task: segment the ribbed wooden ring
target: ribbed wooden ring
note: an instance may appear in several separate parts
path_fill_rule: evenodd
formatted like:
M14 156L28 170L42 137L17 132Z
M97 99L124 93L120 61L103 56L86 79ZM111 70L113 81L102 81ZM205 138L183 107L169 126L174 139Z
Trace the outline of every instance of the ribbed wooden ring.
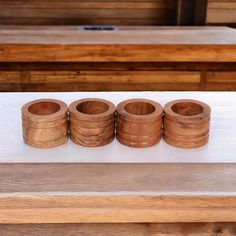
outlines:
M159 142L161 137L162 121L163 109L161 105L153 101L146 99L130 99L122 102L117 106L117 138L119 142L127 146L139 148L150 147L154 145Z
M92 98L82 99L72 102L69 107L70 117L70 132L72 141L77 144L88 147L94 147L101 146L105 145L109 143L114 139L115 135L115 114L116 108L114 104L106 100L102 99Z
M210 107L206 104L202 102L194 100L188 99L178 100L172 101L168 103L164 106L164 126L163 137L166 142L171 145L176 147L185 148L196 148L204 145L208 142L209 138L210 120L210 115L211 111Z
M22 112L22 117L23 137L25 143L34 147L43 148L49 148L58 146L65 143L68 138L68 119L67 121L68 106L63 102L58 100L52 99L37 99L39 100L32 101L24 105L21 110Z

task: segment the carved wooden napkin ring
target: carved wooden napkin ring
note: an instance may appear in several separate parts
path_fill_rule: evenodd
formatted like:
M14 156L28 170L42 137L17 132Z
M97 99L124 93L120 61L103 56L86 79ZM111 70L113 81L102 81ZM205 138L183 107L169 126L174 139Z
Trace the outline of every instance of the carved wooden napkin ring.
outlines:
M153 101L145 99L129 99L118 104L117 109L117 138L119 142L127 146L140 148L145 147L149 147L154 145L160 141L161 135L162 123L163 109L161 105Z
M211 111L210 107L206 104L195 100L186 99L184 100L178 100L172 101L168 103L164 106L164 130L163 137L166 142L171 145L176 147L187 148L194 148L199 147L205 145L208 141L209 137L210 115Z
M115 114L116 108L114 104L108 101L103 99L98 99L93 98L89 99L84 99L78 100L70 104L69 108L70 116L70 126L71 138L74 143L79 144L83 146L92 147L102 146L108 144L114 139L115 135Z
M68 106L63 102L58 100L52 99L41 99L32 101L24 105L21 110L22 114L23 137L26 144L36 147L41 148L49 148L57 146L62 144L66 142L68 137L68 123L67 118Z

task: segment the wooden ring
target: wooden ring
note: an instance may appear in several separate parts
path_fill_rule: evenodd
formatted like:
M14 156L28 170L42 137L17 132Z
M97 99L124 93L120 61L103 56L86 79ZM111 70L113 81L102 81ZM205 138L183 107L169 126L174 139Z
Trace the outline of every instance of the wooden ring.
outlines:
M151 100L145 99L130 99L122 102L118 104L117 109L117 138L119 142L127 146L141 148L146 147L150 147L154 145L160 141L161 135L162 123L163 109L161 105Z
M77 144L88 147L93 147L102 146L112 142L115 136L115 114L116 108L114 104L106 100L102 99L92 98L82 99L75 101L69 105L70 119L70 133L72 141Z
M211 109L208 105L202 102L194 100L188 99L184 99L180 100L171 101L164 106L164 126L163 137L166 142L171 145L176 147L185 148L196 148L204 145L208 142L209 138L210 120Z
M21 108L22 116L23 137L25 143L34 147L43 148L49 148L58 146L65 143L68 137L68 119L67 121L68 106L64 102L54 99L39 99L30 102L26 104Z

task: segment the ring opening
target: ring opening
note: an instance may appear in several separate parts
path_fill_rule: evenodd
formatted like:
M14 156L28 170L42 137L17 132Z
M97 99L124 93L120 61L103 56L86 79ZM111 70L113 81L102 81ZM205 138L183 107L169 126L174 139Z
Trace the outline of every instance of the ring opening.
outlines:
M155 111L155 107L151 104L147 102L133 102L129 103L124 107L125 111L131 114L136 115L147 115L153 113Z
M48 115L53 114L59 111L60 109L60 105L54 102L46 101L45 102L41 102L35 103L29 106L28 111L33 114L38 115Z
M192 116L197 115L203 112L203 107L200 105L196 103L192 102L180 102L175 104L171 107L171 108L173 112L176 112L174 113L186 116Z
M85 114L100 114L105 112L109 110L109 106L105 103L100 101L86 101L79 103L76 107L77 111L78 111Z

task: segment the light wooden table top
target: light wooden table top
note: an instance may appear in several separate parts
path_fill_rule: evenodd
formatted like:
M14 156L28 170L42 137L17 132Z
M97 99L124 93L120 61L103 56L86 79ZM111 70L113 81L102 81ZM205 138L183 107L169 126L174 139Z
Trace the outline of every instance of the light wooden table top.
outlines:
M0 223L82 223L175 222L236 222L236 93L166 92L145 92L141 93L4 93L0 94L0 141ZM99 148L85 148L77 146L70 141L65 145L58 148L47 150L35 149L25 145L22 140L20 108L27 101L42 97L48 97L61 99L67 103L83 97L100 97L109 99L116 104L124 99L134 97L141 97L153 99L164 105L167 101L178 98L194 98L208 103L212 109L211 135L209 144L196 150L186 150L173 148L162 142L154 147L145 149L133 149L121 145L116 141L107 146Z
M231 28L223 27L151 27L142 28L134 27L122 27L118 30L112 31L84 31L77 27L63 27L53 26L37 28L32 26L19 28L0 26L0 61L3 62L66 62L113 61L122 62L134 61L160 62L158 61L171 62L236 62L236 30Z
M228 27L153 27L138 27L134 26L126 27L117 27L114 31L106 30L108 31L90 30L81 30L81 26L50 26L36 27L32 26L14 27L6 27L0 25L0 44L21 44L44 45L54 45L58 44L63 45L117 45L121 44L128 45L204 45L231 45L236 44L236 30Z
M3 163L26 163L68 162L110 162L153 163L151 162L160 163L229 163L236 163L236 93L232 92L223 93L201 92L119 92L115 92L87 93L4 93L0 94L0 110L2 115L0 117L0 151L0 162ZM77 99L87 97L98 97L110 100L115 104L117 104L124 99L137 97L153 99L163 105L169 101L181 98L191 98L200 100L210 105L212 109L212 114L210 136L209 142L206 146L196 149L180 149L172 147L167 144L163 140L154 147L142 149L136 149L127 147L120 144L115 140L110 144L106 146L97 148L87 148L76 145L70 140L64 145L51 149L36 149L24 144L22 136L21 125L21 113L20 109L23 104L29 101L39 98L44 98L46 97L55 98L63 100L68 104Z

